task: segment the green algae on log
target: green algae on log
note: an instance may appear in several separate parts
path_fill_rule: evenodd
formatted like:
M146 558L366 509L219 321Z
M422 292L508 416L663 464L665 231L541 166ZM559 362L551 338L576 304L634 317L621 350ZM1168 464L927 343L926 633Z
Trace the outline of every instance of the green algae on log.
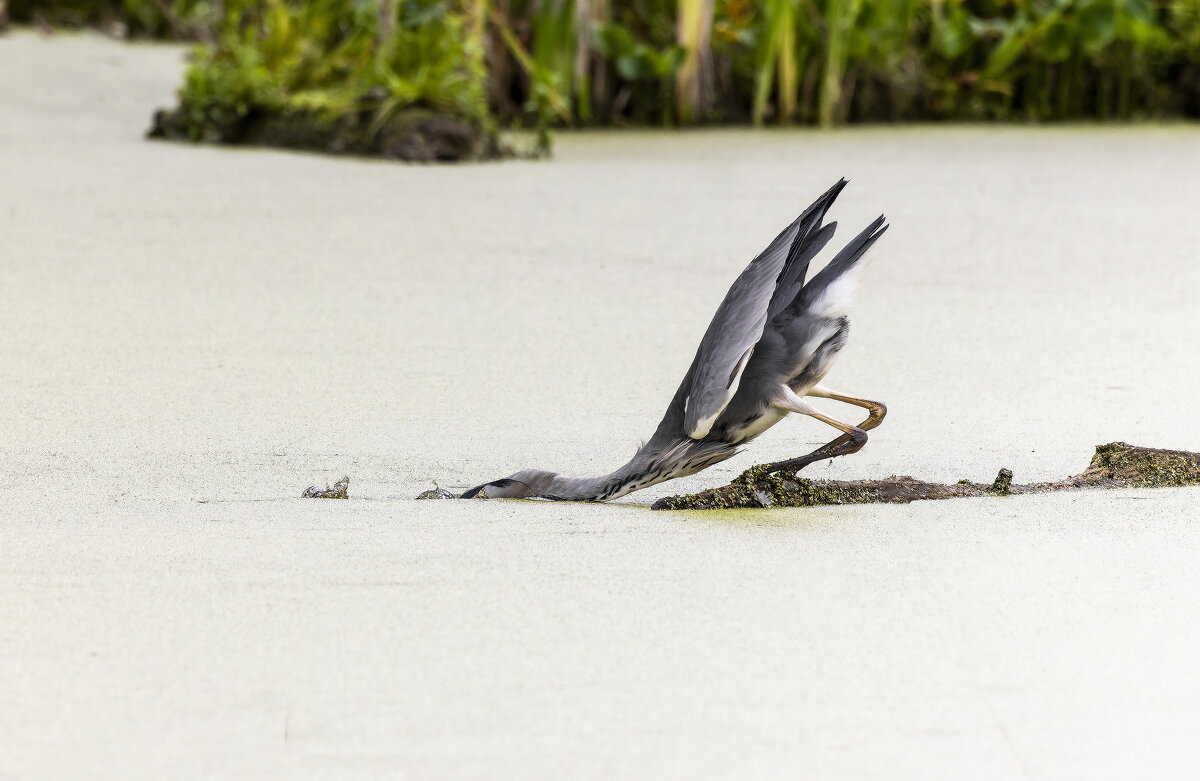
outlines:
M655 510L692 510L787 507L877 503L907 503L912 501L984 496L1001 496L1094 488L1105 489L1129 487L1166 487L1200 485L1200 453L1140 447L1121 442L1098 445L1088 468L1080 474L1058 482L1013 484L1011 471L1002 468L993 484L974 483L966 480L950 485L926 482L907 476L894 476L879 480L845 481L815 481L777 474L767 474L765 465L753 466L727 485L688 495L665 497L652 504Z

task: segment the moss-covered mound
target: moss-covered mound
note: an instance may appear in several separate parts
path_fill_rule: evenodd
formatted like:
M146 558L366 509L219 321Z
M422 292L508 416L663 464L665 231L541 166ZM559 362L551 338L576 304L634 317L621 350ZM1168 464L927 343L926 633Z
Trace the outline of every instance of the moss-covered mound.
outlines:
M200 135L186 117L186 106L170 111L157 111L148 136L165 139L253 145L381 157L413 162L480 160L500 157L503 151L493 134L477 124L420 107L399 110L381 120L368 108L336 116L313 112L276 112L264 109L250 111L229 123L204 125Z

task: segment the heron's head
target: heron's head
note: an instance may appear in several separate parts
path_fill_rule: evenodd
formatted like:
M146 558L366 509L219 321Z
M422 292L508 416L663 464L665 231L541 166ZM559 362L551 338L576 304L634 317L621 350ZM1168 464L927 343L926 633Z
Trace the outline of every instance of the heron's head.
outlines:
M510 476L474 487L463 494L460 498L521 498L541 496L550 494L554 479L558 477L556 473L543 470L523 470Z

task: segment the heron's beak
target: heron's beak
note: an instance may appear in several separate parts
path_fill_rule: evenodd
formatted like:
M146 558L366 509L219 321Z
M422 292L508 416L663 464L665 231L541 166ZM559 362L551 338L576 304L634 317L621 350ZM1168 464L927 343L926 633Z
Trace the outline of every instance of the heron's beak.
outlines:
M488 498L485 492L481 495L482 490L487 487L487 483L470 489L462 494L459 498L463 499L482 498Z
M527 492L529 487L525 482L504 478L475 487L462 494L460 498L466 499L477 498L485 499L490 498L512 498L526 495L516 486L522 486ZM485 489L492 489L491 492Z

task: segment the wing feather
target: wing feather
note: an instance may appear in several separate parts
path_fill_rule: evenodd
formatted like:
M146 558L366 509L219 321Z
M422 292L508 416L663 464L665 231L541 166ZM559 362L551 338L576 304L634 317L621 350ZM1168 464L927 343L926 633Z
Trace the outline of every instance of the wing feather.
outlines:
M749 264L734 282L715 314L700 344L685 384L687 388L683 418L684 431L692 439L702 439L728 403L737 387L742 372L763 332L777 287L786 279L790 290L796 283L798 269L801 282L808 262L820 246L810 252L816 239L822 246L832 232L819 230L822 218L846 184L844 178L818 199L775 238L773 242Z

